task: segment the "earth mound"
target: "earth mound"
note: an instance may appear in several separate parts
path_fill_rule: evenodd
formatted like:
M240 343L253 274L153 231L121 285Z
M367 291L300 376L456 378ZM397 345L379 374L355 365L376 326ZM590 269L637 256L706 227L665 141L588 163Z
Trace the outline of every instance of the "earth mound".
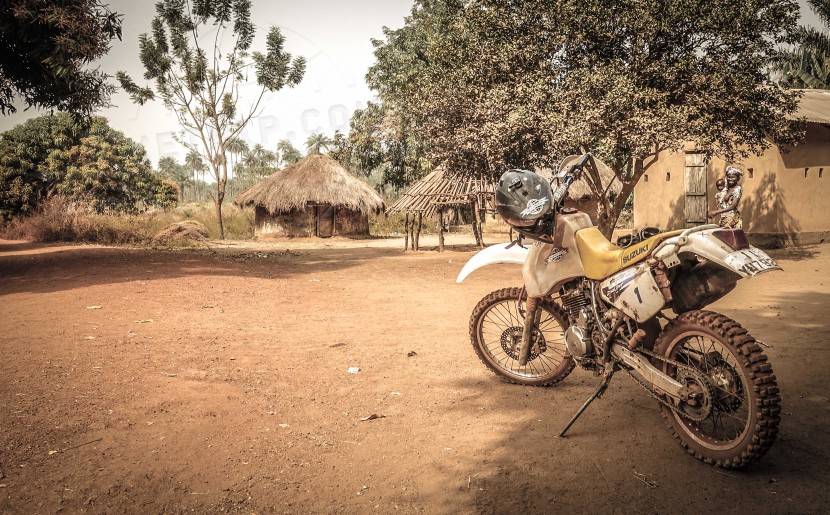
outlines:
M152 245L161 245L178 244L194 242L202 242L209 239L209 234L205 225L199 222L190 220L171 224L156 234L152 240Z

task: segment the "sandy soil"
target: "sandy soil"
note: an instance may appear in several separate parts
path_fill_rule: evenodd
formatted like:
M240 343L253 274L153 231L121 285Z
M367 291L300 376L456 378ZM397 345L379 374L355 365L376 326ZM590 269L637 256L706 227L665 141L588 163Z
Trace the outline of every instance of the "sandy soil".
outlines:
M460 286L453 280L473 250L469 236L452 235L450 251L402 252L402 240L234 242L200 250L167 251L86 246L48 246L0 240L0 353L0 513L141 513L164 512L327 513L410 512L443 513L829 513L830 367L830 246L772 252L787 270L746 281L713 308L739 321L772 348L767 349L782 391L784 416L779 440L761 462L739 472L714 469L687 456L663 426L656 405L630 378L617 374L605 396L590 407L565 439L553 438L595 387L595 377L578 369L556 388L529 388L502 383L478 361L467 338L468 317L477 300L492 290L520 284L519 268L507 264L478 271Z

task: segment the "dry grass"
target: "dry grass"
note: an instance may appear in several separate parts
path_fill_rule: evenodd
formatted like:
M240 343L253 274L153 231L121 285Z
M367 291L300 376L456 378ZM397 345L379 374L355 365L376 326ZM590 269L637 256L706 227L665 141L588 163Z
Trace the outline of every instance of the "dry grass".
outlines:
M188 204L169 210L153 210L137 215L126 215L120 214L104 215L92 213L86 207L71 203L61 198L52 198L43 204L37 213L29 217L15 220L0 229L0 236L4 238L40 242L77 242L105 244L150 245L154 236L170 225L188 220L200 222L206 226L213 240L219 237L216 211L213 204ZM253 214L230 205L224 205L223 212L226 239L250 239L253 235Z
M405 217L403 213L399 213L388 215L384 213L376 214L373 213L369 215L369 224L370 234L374 236L386 237L391 236L395 236L404 234L405 226Z

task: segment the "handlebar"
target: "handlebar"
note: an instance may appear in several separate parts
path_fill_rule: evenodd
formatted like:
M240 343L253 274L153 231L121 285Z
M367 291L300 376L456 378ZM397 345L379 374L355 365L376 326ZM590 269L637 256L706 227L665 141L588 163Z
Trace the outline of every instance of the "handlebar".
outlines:
M574 167L573 169L578 169L581 171L583 167L587 164L591 157L592 157L590 153L586 153Z
M567 174L562 184L557 187L553 194L552 205L558 207L564 199L567 194L569 187L573 183L575 179L573 175Z
M569 170L567 171L562 183L554 191L552 200L552 204L555 208L559 207L566 196L570 186L578 177L581 174L582 170L592 157L590 153L585 153L576 164L571 166Z

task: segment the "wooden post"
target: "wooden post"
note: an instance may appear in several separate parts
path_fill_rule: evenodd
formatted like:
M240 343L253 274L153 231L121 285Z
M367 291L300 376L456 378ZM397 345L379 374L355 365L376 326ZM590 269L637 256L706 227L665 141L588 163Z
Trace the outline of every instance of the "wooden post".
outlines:
M409 212L406 212L405 215L405 251L408 250L409 246L409 229L410 223Z
M481 220L479 211L477 198L473 198L473 209L475 217L473 224L473 230L476 240L477 245L481 248L484 248L484 244L482 232Z
M414 239L413 237L414 245L414 250L417 251L419 250L419 239L420 233L422 226L422 212L419 210L417 218L417 226L415 230Z
M444 214L443 207L439 207L438 212L439 236L439 252L444 252Z

